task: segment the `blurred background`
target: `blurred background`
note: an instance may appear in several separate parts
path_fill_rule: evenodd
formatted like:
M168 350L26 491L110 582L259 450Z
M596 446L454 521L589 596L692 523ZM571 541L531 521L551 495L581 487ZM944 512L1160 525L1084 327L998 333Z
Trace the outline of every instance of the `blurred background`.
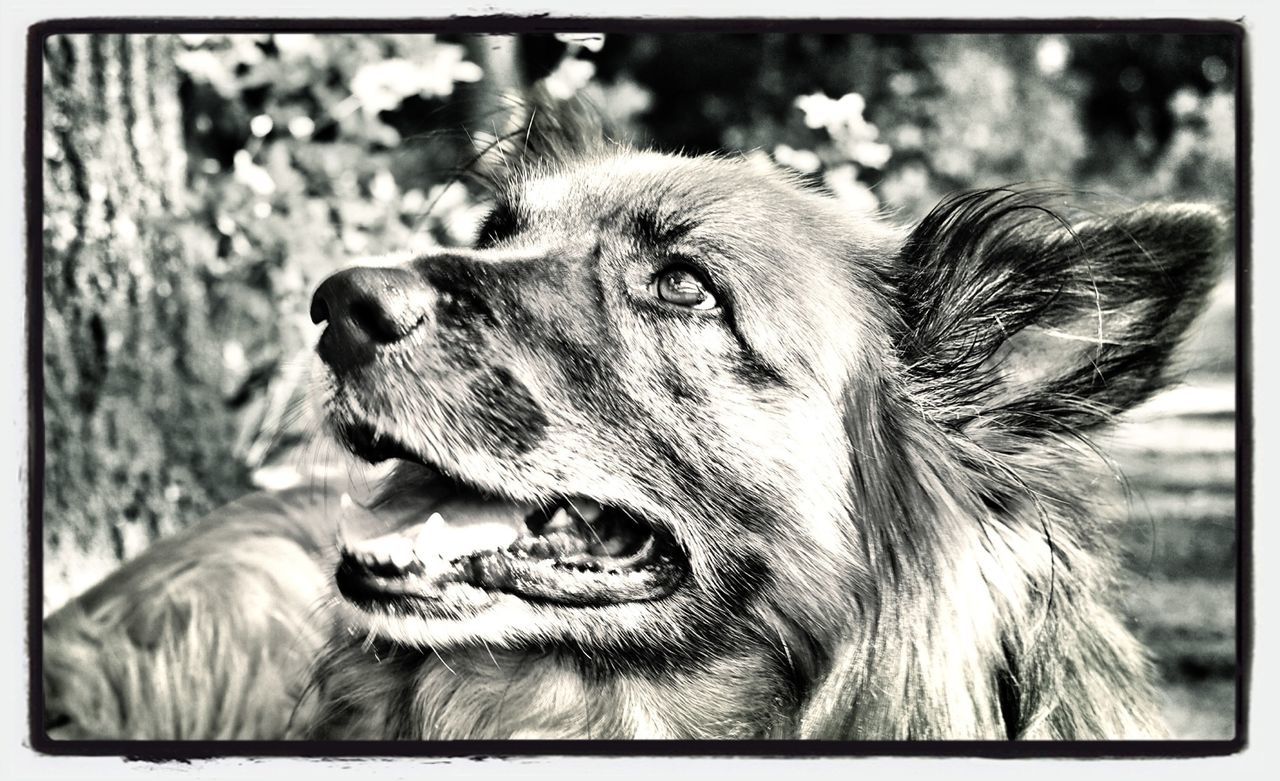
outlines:
M1235 191L1237 41L1227 35L824 35L691 33L521 36L297 34L54 36L45 43L44 143L45 610L50 612L152 542L248 491L320 480L365 481L368 477L319 440L305 401L308 359L316 330L306 314L314 285L352 257L470 242L485 211L483 192L459 171L505 130L503 95L538 83L554 98L582 97L598 107L623 139L672 152L733 151L765 157L822 185L853 208L912 222L950 190L1015 182L1055 183L1123 205L1153 199L1209 201L1232 211ZM1180 359L1181 384L1135 412L1107 444L1126 477L1112 492L1129 519L1121 531L1134 575L1119 599L1159 662L1169 718L1180 738L1227 738L1235 732L1235 272L1228 256L1223 278Z

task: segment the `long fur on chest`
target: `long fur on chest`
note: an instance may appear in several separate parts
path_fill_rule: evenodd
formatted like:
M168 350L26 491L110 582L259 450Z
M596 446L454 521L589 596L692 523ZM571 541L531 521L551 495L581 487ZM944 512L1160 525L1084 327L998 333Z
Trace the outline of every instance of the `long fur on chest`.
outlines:
M314 679L299 708L300 737L330 739L405 739L428 740L533 738L545 739L700 738L779 737L793 729L794 704L788 701L785 686L766 668L750 658L726 658L689 673L660 677L603 674L566 655L551 651L523 652L470 648L441 655L413 649L351 645L331 649L317 666Z

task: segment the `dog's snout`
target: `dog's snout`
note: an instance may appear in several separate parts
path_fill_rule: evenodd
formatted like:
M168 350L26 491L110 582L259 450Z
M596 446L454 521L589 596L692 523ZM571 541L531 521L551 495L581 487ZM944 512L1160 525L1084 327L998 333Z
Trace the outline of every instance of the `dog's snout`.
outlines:
M310 309L311 320L317 324L328 323L318 348L322 358L331 365L340 368L358 365L371 356L376 346L395 343L410 335L429 317L435 298L431 286L419 275L410 269L357 267L341 271L327 278L314 293Z
M395 268L352 268L334 274L323 282L314 295L310 312L313 322L336 324L341 321L357 333L379 343L391 343L404 338L420 324L429 311L432 299L429 287L421 277L410 270Z

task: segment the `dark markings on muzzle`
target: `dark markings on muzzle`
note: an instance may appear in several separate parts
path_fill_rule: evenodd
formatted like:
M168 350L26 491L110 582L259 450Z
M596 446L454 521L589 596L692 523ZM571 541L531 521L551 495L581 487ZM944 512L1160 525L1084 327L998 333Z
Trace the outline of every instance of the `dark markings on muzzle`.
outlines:
M527 387L504 368L496 368L471 380L468 387L472 400L469 412L475 419L481 437L486 440L483 444L496 453L504 452L518 455L530 452L545 436L549 421L541 407L532 396Z
M670 475L671 489L677 494L694 500L710 498L715 504L717 513L722 514L743 528L763 534L776 535L786 528L778 514L777 501L764 496L755 488L736 479L733 471L725 465L710 464L713 471L709 472L683 456L679 449L652 432L648 438L648 447L662 465L654 473Z
M485 320L458 302L454 297L442 295L436 311L437 325L436 336L444 364L450 369L461 370L472 370L480 368L487 341L482 327Z
M781 372L755 350L735 327L733 331L739 346L739 354L731 363L731 369L734 375L747 386L756 390L763 390L788 386L788 382Z
M644 410L629 393L614 367L597 355L601 348L580 344L562 333L553 332L540 338L540 347L552 357L565 381L564 386L574 405L580 408L598 411L608 423L618 426L634 426L633 421L643 420L647 417Z
M669 363L661 368L659 375L660 380L671 396L677 403L691 407L701 407L709 403L710 398L705 388L693 381L675 366Z

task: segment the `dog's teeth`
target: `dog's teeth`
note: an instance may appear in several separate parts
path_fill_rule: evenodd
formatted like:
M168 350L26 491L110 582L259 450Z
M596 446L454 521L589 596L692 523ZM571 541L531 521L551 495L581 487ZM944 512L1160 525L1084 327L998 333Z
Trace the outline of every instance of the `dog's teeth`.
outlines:
M402 570L413 562L414 555L412 547L408 540L397 535L389 535L360 543L356 546L346 548L347 554L353 556L362 566L375 567L389 564Z
M404 569L410 566L413 562L415 558L415 552L413 548L407 545L394 547L390 555L390 563L398 569Z
M549 521L543 528L543 534L559 531L572 529L575 521L564 507L560 507L555 512Z
M413 554L420 560L425 560L432 554L431 547L431 537L439 532L447 525L440 512L433 512L419 530L412 547Z
M607 537L602 543L603 550L610 556L619 556L625 549L630 541L621 536Z

